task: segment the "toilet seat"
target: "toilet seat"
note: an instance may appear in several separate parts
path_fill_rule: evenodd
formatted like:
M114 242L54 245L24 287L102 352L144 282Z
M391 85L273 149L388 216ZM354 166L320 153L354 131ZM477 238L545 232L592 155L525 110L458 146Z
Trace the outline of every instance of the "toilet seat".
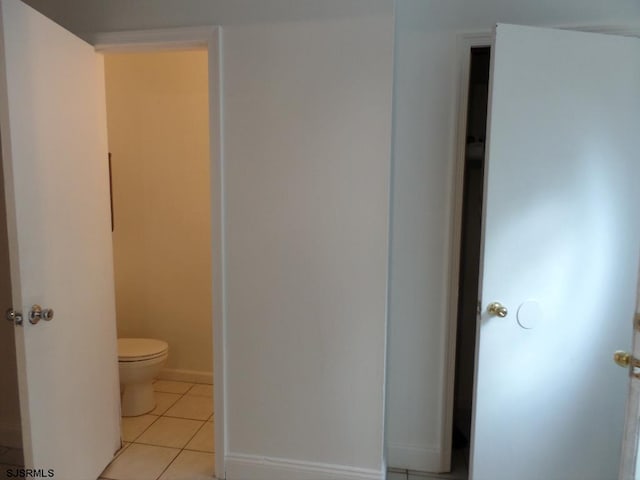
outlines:
M160 357L166 355L168 351L168 344L162 340L139 338L118 338L118 361L127 363L132 362L136 362L148 360Z

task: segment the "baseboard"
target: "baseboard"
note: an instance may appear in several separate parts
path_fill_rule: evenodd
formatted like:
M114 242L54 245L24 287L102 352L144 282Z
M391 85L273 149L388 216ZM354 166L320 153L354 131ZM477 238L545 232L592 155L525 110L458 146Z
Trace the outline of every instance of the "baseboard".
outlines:
M389 443L387 451L387 461L389 468L393 468L429 472L438 472L442 470L440 463L441 459L441 449L431 446L393 443Z
M240 454L230 454L225 456L226 480L385 480L385 470L378 470L358 468L339 465L298 461L279 458L274 458Z
M163 369L157 378L163 380L179 381L192 383L213 384L213 376L212 372L188 370L176 369Z
M0 446L6 447L17 448L22 448L22 435L21 426L18 424L12 424L14 423L0 421Z

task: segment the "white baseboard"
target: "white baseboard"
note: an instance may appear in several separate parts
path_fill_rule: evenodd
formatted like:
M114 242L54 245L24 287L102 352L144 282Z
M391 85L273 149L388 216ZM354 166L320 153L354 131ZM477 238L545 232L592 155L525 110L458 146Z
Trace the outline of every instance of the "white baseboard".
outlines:
M15 448L22 448L22 433L20 424L14 424L10 422L6 421L0 421L0 446Z
M389 443L387 451L387 460L389 468L396 468L410 470L429 472L438 472L442 470L440 463L441 459L441 452L439 448L431 446L393 443Z
M385 480L385 471L344 466L340 465L306 462L284 459L241 454L230 454L225 456L226 480Z
M157 378L163 380L179 381L192 383L213 384L213 376L212 372L176 369L163 369Z

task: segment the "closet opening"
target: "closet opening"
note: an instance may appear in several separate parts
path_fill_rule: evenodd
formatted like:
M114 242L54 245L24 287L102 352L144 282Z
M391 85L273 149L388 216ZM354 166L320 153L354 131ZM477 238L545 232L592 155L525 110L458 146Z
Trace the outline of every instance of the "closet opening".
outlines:
M460 469L468 470L472 422L476 337L476 331L478 316L478 296L480 265L485 152L490 65L490 47L472 47L469 76L462 206L458 299L457 308L456 358L455 369L452 445L452 460L454 472Z

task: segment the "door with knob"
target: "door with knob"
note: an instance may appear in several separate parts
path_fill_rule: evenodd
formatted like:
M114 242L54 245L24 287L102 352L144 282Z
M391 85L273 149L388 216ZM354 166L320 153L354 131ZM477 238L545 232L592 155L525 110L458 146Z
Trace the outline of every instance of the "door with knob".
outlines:
M635 480L640 478L640 458L638 454L640 435L640 274L639 279L636 300L636 309L633 321L633 344L631 352L616 351L614 355L614 361L622 367L627 369L628 373L629 383L622 451L620 473L619 480Z
M610 360L614 350L631 348L631 322L634 312L640 238L639 191L640 165L637 155L637 131L640 124L640 39L562 30L498 25L492 54L481 285L482 312L479 321L470 471L471 480L616 480L619 474L628 376Z
M92 47L18 0L0 0L0 131L2 139L2 166L7 208L13 314L8 317L14 324L25 463L27 468L40 469L48 476L68 480L96 479L112 458L120 443L117 348L111 243L105 108L102 63Z

